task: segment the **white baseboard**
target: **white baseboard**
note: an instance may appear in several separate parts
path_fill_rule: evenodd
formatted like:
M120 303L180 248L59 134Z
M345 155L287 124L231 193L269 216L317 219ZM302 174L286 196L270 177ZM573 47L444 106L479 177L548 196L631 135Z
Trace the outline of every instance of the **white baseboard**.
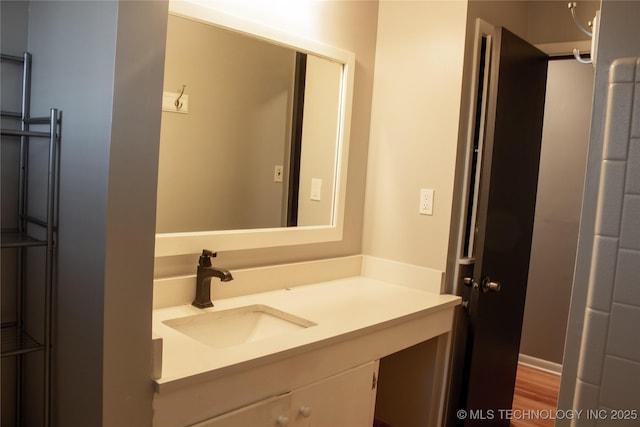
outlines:
M519 354L519 364L530 367L535 368L547 372L559 375L563 374L562 373L562 365L557 363L537 358L527 355L523 354Z

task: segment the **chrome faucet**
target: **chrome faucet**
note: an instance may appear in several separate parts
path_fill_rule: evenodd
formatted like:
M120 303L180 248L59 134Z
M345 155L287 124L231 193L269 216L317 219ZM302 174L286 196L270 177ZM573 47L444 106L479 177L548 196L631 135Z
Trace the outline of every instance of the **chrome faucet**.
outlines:
M211 278L216 277L225 282L233 280L232 274L227 270L215 267L212 266L211 257L216 257L218 253L203 249L202 253L200 257L197 269L196 288L195 300L191 304L198 308L205 308L213 306L210 295Z

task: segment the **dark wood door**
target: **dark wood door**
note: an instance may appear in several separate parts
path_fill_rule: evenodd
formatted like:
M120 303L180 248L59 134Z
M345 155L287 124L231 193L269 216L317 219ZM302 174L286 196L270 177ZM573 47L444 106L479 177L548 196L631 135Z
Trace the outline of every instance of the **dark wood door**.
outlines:
M468 327L463 378L458 420L462 425L509 425L508 412L512 403L526 293L536 198L546 83L547 56L529 44L503 28L498 28L494 36L487 106L487 118L481 165L473 276L466 279L469 303L467 307Z

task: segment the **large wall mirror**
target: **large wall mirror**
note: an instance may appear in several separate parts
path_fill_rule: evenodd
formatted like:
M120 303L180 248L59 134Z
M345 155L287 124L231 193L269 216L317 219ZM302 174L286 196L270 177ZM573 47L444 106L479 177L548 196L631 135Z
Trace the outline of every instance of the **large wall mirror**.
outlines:
M170 1L168 23L158 185L156 256L196 253L205 247L217 250L232 250L333 241L342 237L354 54L240 19L189 1Z

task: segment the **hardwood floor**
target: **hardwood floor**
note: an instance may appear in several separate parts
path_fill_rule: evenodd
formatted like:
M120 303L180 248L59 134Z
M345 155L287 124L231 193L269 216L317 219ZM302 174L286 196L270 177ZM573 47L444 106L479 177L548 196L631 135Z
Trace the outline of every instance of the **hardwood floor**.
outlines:
M554 427L554 422L553 417L557 408L557 402L560 380L561 376L525 366L519 365L517 374L513 405L513 416L511 422L511 427Z

